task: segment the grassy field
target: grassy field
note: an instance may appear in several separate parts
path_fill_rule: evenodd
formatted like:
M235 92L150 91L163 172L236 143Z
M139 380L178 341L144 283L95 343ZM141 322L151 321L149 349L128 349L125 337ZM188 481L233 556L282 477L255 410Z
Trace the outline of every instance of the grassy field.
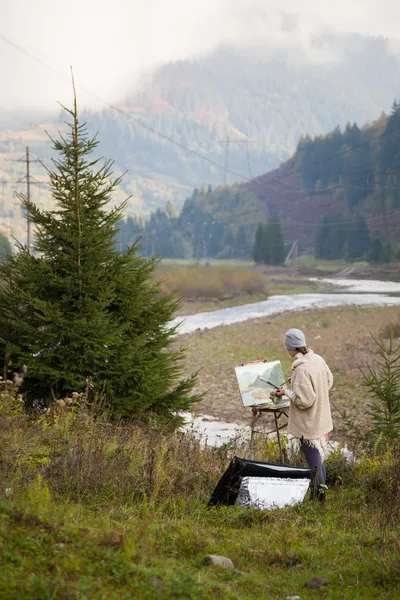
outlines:
M241 403L233 368L243 362L265 358L282 360L284 372L290 373L291 361L283 346L283 336L288 327L296 327L305 331L309 346L324 357L332 369L335 380L332 396L334 403L340 408L344 408L357 418L362 426L365 421L367 399L362 385L359 367L375 359L375 348L369 332L375 335L390 322L399 322L399 309L395 307L387 308L362 308L352 307L283 314L198 332L180 337L178 341L187 347L186 372L192 372L194 368L201 368L198 390L206 393L204 400L195 407L197 412L218 417L230 422L238 420L247 422L251 416ZM336 414L334 435L340 436L342 432L341 419Z
M2 600L112 600L188 598L210 600L283 599L290 595L299 595L302 599L322 598L336 600L395 600L400 598L399 525L388 525L379 511L360 506L363 496L353 490L331 493L327 510L309 503L296 508L260 513L235 507L209 511L202 505L183 501L161 508L139 508L128 505L99 510L53 502L41 509L25 503L1 502L0 507L0 533L3 540L0 591ZM205 565L202 558L211 553L230 557L236 567L235 571ZM315 577L327 578L330 584L320 589L308 589L305 585Z
M260 511L231 507L208 509L205 504L231 456L226 449L202 448L197 441L181 435L134 424L116 424L92 416L83 408L59 408L37 420L26 418L4 392L0 397L3 423L0 450L0 599L5 600L112 600L185 598L192 600L249 600L254 598L280 600L290 595L299 595L301 599L323 598L334 600L395 600L400 598L400 522L395 500L400 467L397 456L390 454L365 456L352 466L345 465L335 456L327 465L330 488L326 507L307 500L301 505L280 510ZM204 559L209 553L226 556L234 562L235 570L206 566ZM309 589L305 585L316 577L327 578L329 584L319 589Z
M327 461L329 488L326 507L307 500L297 507L268 511L257 511L236 507L207 509L207 500L234 453L245 456L248 449L237 442L222 448L204 447L189 435L139 423L112 423L103 415L94 415L76 399L69 408L63 404L37 418L24 414L17 393L4 391L0 382L0 600L145 600L178 598L194 600L279 600L298 595L301 600L400 600L400 549L399 456L381 444L367 450L349 465L338 452ZM367 424L365 391L361 386L358 366L376 360L376 350L369 335L398 320L399 308L342 308L279 315L179 337L175 343L187 345L185 371L189 374L201 367L198 388L207 394L195 411L232 421L249 419L240 402L233 366L257 358L281 358L287 373L291 364L281 342L286 328L294 326L305 330L310 346L325 357L336 377L332 400L340 407L346 407L359 425ZM260 435L256 448L257 460L277 461L277 443L265 444ZM234 570L206 565L204 559L207 554L225 555L234 562ZM312 590L306 584L316 577L328 579L328 585ZM280 271L261 273L263 285L268 276L283 284ZM336 415L334 438L343 438L343 425ZM303 285L295 275L296 292ZM300 457L294 457L291 464L300 464ZM219 302L236 301L224 297Z

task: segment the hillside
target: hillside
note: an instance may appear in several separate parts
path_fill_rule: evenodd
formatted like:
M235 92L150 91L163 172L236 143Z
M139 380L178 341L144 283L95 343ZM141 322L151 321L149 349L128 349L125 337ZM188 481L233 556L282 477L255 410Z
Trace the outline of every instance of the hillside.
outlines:
M395 101L390 117L382 116L370 126L359 128L356 124L348 125L342 130L338 127L326 136L301 138L294 156L277 168L244 184L218 187L214 190L199 188L188 198L176 223L176 230L192 243L194 257L250 257L253 245L256 225L276 215L280 219L287 244L298 241L302 250L312 250L321 221L334 222L336 229L332 234L337 240L340 252L346 243L346 236L355 235L348 225L360 223L360 219L365 219L371 236L397 244L400 240L400 113L400 106ZM162 232L167 229L158 216L154 214L146 229L160 227L156 237L161 242L158 251L165 253L167 246Z
M352 34L330 33L312 40L313 58L271 48L266 41L262 47L221 47L200 58L166 64L160 67L120 103L122 113L109 108L99 112L86 111L82 115L92 133L99 133L99 154L114 159L116 175L127 171L117 201L131 195L126 215L145 214L171 200L179 209L195 187L210 183L214 186L259 176L276 167L293 153L300 137L307 134L313 136L329 132L338 124L344 127L348 121L356 121L361 124L374 118L384 109L388 111L394 97L400 96L399 59L388 40ZM13 193L15 189L23 191L23 184L15 184L24 175L23 165L11 162L24 154L26 145L30 146L31 155L49 161L52 151L44 129L52 135L64 126L61 121L40 122L29 128L19 126L4 115L0 130L0 179L6 182L2 189L2 216L9 231L18 237L23 233L23 221ZM38 202L48 205L49 198L43 185L37 193ZM40 181L44 172L38 167L35 173ZM203 160L192 152L200 154L211 161ZM228 167L228 172L212 163Z

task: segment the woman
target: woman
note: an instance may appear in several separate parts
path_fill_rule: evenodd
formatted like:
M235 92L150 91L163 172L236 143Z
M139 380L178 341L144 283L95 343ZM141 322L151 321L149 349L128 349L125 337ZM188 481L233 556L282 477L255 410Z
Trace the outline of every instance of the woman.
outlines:
M317 469L316 478L317 496L321 501L325 501L325 484L326 474L322 459L321 452L326 441L327 435L333 428L329 398L329 392L333 383L333 376L324 359L307 348L304 333L298 329L289 329L285 335L284 342L290 356L294 359L292 364L293 372L291 380L291 389L282 388L275 394L280 397L285 394L291 401L290 405L288 427L288 433L300 440L301 449L310 468Z

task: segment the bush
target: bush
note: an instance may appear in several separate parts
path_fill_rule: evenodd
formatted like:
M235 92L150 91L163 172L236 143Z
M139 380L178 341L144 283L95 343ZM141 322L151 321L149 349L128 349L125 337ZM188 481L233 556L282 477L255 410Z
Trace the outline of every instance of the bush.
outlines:
M394 335L393 326L390 327L388 344L384 340L382 334L373 339L377 347L378 355L377 368L368 365L363 372L363 379L362 383L367 389L373 401L368 405L368 413L371 419L371 428L366 437L374 444L378 439L389 445L393 444L398 446L400 442L400 345L394 343Z

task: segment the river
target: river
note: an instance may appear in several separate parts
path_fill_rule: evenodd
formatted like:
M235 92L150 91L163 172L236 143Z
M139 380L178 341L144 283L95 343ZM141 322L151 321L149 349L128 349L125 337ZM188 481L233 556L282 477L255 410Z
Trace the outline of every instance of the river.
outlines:
M223 325L229 325L253 319L277 314L288 311L295 311L343 306L387 306L400 305L400 297L390 294L400 294L400 282L384 282L372 280L338 279L323 279L319 281L334 285L339 289L331 293L313 293L271 296L267 300L218 310L199 313L183 317L177 317L170 324L174 326L179 325L177 333L181 335L191 333L197 330L211 329Z

